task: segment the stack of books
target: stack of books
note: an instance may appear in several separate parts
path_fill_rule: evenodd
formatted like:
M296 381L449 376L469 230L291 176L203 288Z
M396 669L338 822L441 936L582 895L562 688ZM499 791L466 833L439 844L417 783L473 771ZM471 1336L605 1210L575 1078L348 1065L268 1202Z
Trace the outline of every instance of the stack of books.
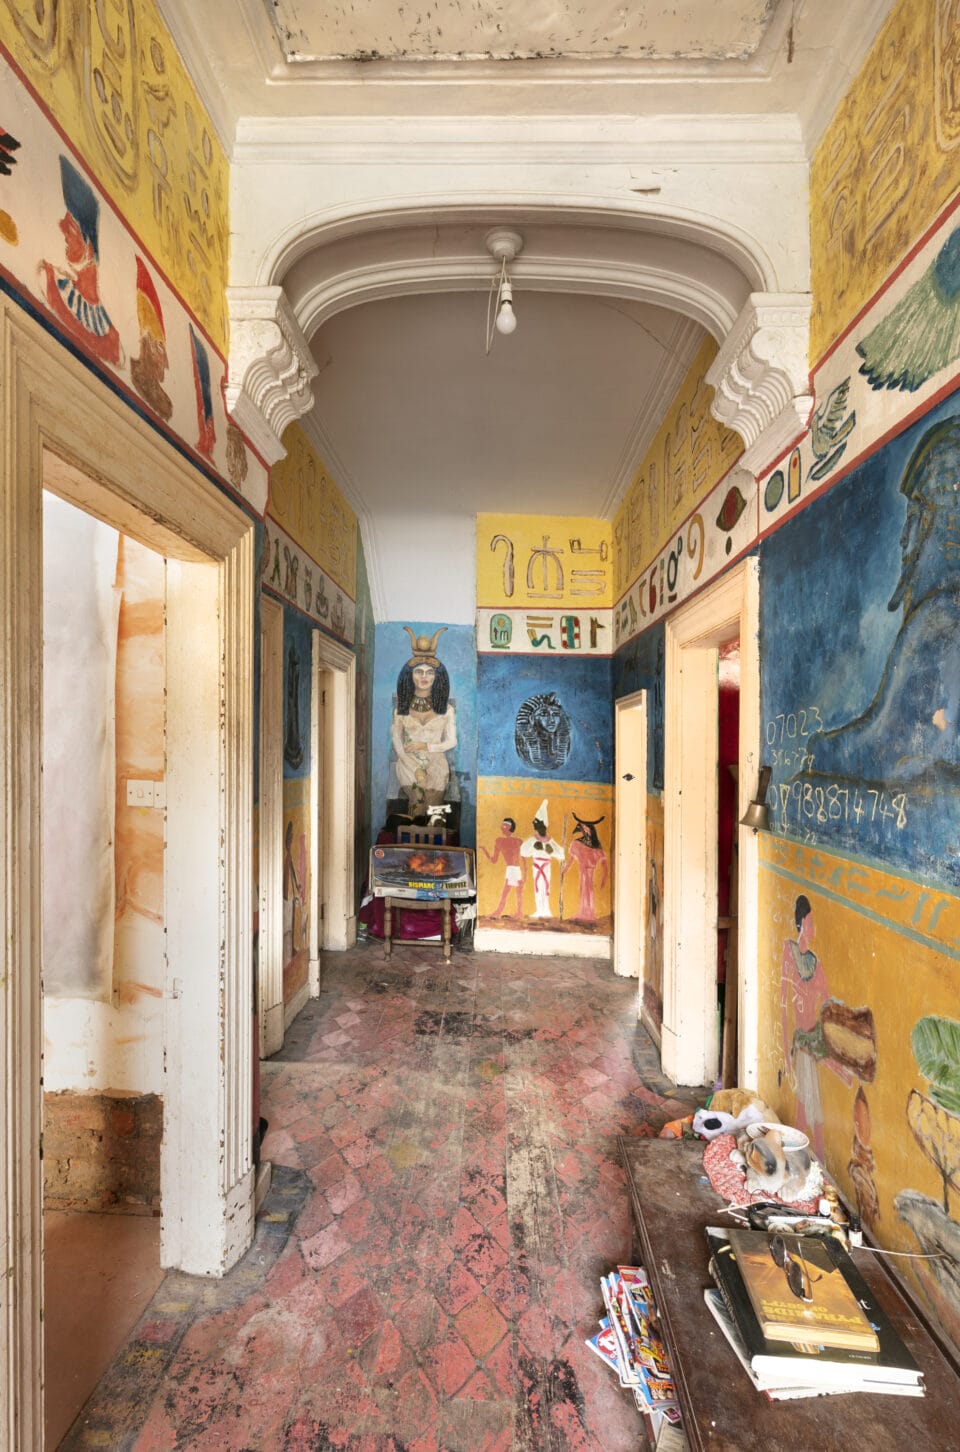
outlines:
M922 1374L843 1246L834 1238L707 1227L711 1272L716 1288L704 1290L705 1302L756 1388L773 1399L854 1392L923 1396Z
M680 1415L665 1349L658 1328L647 1277L642 1267L618 1266L617 1271L601 1278L601 1291L607 1313L600 1321L600 1330L585 1342L616 1374L621 1385L631 1391L640 1410L649 1418L652 1444L658 1448L667 1445L668 1428L679 1429ZM674 1445L681 1447L686 1444L682 1439Z

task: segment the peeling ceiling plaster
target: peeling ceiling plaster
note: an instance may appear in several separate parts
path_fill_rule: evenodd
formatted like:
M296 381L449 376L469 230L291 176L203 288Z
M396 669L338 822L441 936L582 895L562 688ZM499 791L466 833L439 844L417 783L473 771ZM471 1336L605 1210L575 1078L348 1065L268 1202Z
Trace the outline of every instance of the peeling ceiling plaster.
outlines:
M617 0L528 0L522 6L502 0L374 0L370 3L328 3L324 0L262 0L289 64L350 60L532 60L540 59L747 60L755 54L779 0L635 0L630 6Z

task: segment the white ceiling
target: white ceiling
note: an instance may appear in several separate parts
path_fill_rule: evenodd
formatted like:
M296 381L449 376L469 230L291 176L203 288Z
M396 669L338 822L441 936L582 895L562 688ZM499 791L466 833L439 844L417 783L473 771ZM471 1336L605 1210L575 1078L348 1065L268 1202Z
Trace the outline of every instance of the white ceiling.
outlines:
M413 618L472 619L474 559L470 523L476 511L603 516L632 476L657 418L649 418L650 383L664 374L682 378L704 333L669 311L625 300L523 291L519 284L513 295L518 328L510 337L495 334L489 355L485 353L487 293L475 291L396 297L340 312L316 332L311 347L320 371L314 386L315 414L327 453L336 455L336 473L363 502L387 612L392 618L401 607ZM428 546L454 572L446 590L446 614L436 615L435 582L423 555Z
M744 59L755 55L777 0L636 0L629 6L617 0L594 0L588 5L569 0L527 0L521 5L500 0L480 0L433 6L398 0L380 0L360 6L321 0L261 0L287 62L294 66L317 61L391 59L535 59L550 58Z
M486 280L495 267L483 249L484 218L458 235L425 226L364 237L361 229L298 257L281 280L319 363L314 412L302 421L361 518L377 617L469 621L474 599L473 515L478 511L611 514L703 336L704 313L690 303L683 318L651 297L588 296L561 277L571 247L603 263L604 238L575 227L538 235L529 218L498 216L527 230L529 246L516 265L517 332L484 353ZM808 153L892 2L883 0L649 0L613 4L608 0L428 0L367 0L363 6L303 0L158 0L228 151L243 160L267 137L274 154L290 159L349 128L373 124L375 118L459 118L479 136L484 123L544 126L577 117L648 118L657 128L685 115L762 132L765 122L794 120ZM418 258L417 295L366 300L361 285L366 247L373 278ZM704 291L733 300L734 313L755 282L718 254L703 263ZM661 180L640 166L634 191L657 190ZM657 245L678 251L688 244L667 237ZM534 278L534 257L552 265ZM460 259L473 256L469 277Z

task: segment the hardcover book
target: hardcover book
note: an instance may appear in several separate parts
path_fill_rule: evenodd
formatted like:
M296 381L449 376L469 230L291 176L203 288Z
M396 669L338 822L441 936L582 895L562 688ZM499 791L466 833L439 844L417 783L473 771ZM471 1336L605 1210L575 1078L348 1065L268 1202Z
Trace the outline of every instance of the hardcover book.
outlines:
M773 1341L762 1335L730 1246L726 1227L707 1227L707 1238L710 1251L710 1272L737 1327L752 1364L761 1375L784 1377L795 1374L806 1382L838 1384L865 1390L882 1389L896 1383L922 1387L921 1372L849 1255L844 1252L838 1257L839 1267L879 1338L879 1351L825 1347L818 1343ZM828 1253L834 1255L843 1249L828 1241Z
M872 1351L879 1351L879 1340L864 1311L827 1248L824 1237L732 1229L729 1238L735 1259L761 1330L766 1339Z

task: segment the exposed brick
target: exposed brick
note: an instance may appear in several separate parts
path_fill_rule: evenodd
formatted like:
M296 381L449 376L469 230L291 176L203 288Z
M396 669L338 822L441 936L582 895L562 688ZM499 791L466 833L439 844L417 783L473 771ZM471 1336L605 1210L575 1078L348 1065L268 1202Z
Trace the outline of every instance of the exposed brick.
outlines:
M52 1209L143 1214L160 1212L160 1145L162 1134L162 1102L157 1095L121 1095L65 1092L45 1094L44 1151L45 1203Z

